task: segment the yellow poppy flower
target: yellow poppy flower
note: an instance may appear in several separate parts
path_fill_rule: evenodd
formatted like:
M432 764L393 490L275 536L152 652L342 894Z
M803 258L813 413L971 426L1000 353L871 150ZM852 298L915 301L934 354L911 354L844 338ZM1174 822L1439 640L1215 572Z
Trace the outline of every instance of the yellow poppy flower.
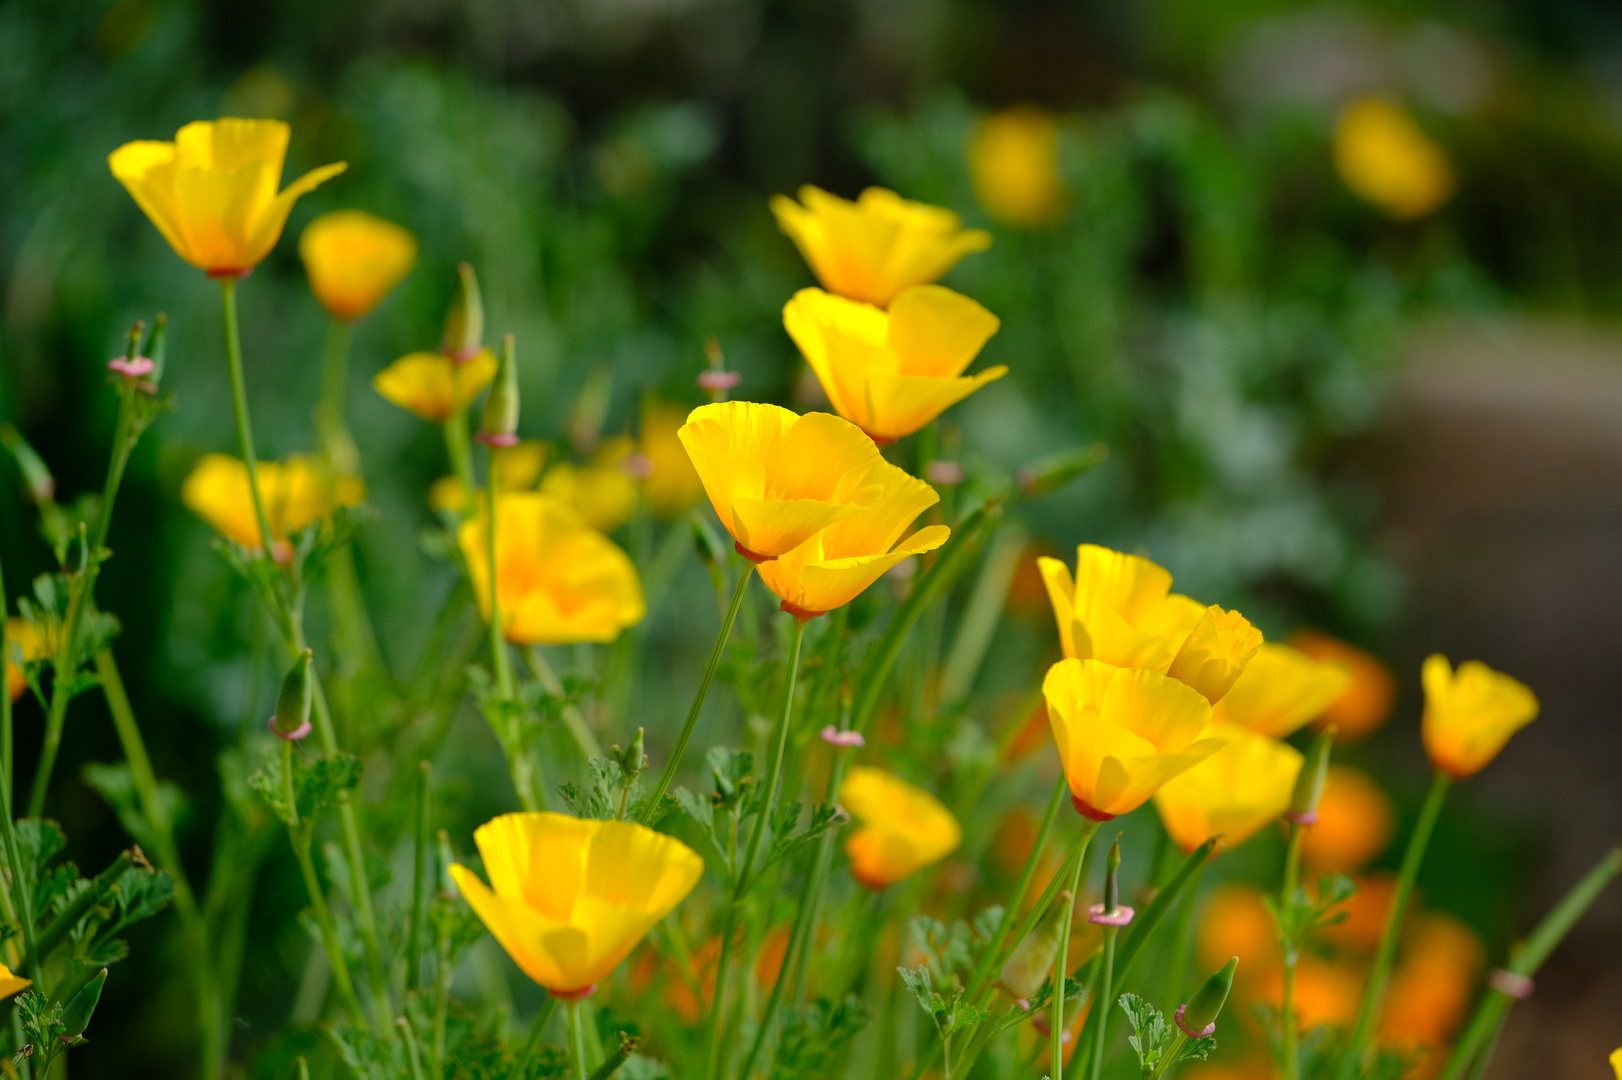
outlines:
M1179 648L1166 672L1169 676L1194 688L1214 704L1224 697L1263 645L1263 636L1238 611L1227 611L1214 605L1209 607Z
M553 498L537 493L513 493L498 496L498 526L496 535L497 589L504 634L509 641L522 644L553 644L614 641L624 628L640 622L646 610L639 577L629 557L607 537L586 525L572 509ZM481 506L479 516L461 524L458 537L482 617L489 620L488 506Z
M871 889L879 889L899 881L953 852L960 845L962 834L958 821L935 797L881 769L853 765L841 787L839 800L860 825L844 844L854 878Z
M677 434L686 419L686 409L665 402L649 401L643 409L637 452L646 460L648 473L643 483L643 493L649 512L667 521L685 512L703 496L704 487Z
M1470 776L1492 761L1512 734L1536 718L1540 705L1530 689L1516 679L1493 670L1478 661L1466 661L1454 672L1444 655L1434 654L1423 663L1422 678L1426 701L1422 722L1422 737L1434 766L1458 778Z
M1264 643L1226 695L1216 704L1215 717L1218 721L1235 724L1275 738L1283 738L1313 719L1344 693L1351 680L1350 672L1338 662L1315 660L1291 646L1275 643Z
M762 582L781 598L781 608L805 620L850 602L901 560L942 546L951 534L945 525L925 526L896 547L896 543L918 515L939 501L939 496L928 484L883 461L869 473L869 480L881 484L883 491L874 505L833 523L796 548L758 567Z
M182 258L213 276L241 276L257 265L273 249L296 199L346 168L346 163L329 164L306 173L284 191L277 192L290 133L289 125L277 120L224 118L190 123L178 131L174 142L142 141L128 143L109 155L110 170Z
M497 491L523 491L533 489L540 477L551 448L548 443L538 440L524 440L510 447L492 447ZM439 478L431 484L428 496L429 506L437 512L464 511L466 494L458 477L452 475Z
M5 964L0 964L0 1000L7 998L32 985L32 980L16 975Z
M458 406L465 408L493 381L499 365L497 359L488 349L483 349L467 362L460 365L438 352L414 352L400 358L373 376L373 387L388 401L430 422L443 423Z
M620 964L650 930L689 894L704 872L703 859L678 840L631 822L581 820L553 812L503 814L482 826L473 835L491 882L489 887L475 873L457 864L449 869L455 883L476 914L524 973L557 997L578 999L587 995Z
M1079 545L1075 576L1060 560L1044 556L1037 561L1056 617L1065 656L1083 659L1094 658L1117 666L1144 668L1165 673L1192 630L1208 615L1206 607L1185 596L1170 593L1171 575L1150 560L1090 544Z
M1362 866L1380 854L1389 842L1393 831L1394 817L1390 800L1372 777L1358 770L1342 766L1330 766L1318 808L1318 821L1303 833L1302 856L1309 865L1320 871L1350 872Z
M5 667L7 690L10 699L15 702L28 686L23 670L15 662L15 655L19 652L24 662L36 659L43 655L44 651L38 635L26 620L13 617L6 619L6 654L0 658Z
M969 170L976 198L995 220L1022 228L1052 224L1065 216L1068 198L1059 174L1059 127L1051 112L1031 106L1018 106L984 117L975 127L968 145Z
M636 497L635 480L629 470L635 446L627 436L606 439L593 453L589 463L581 466L561 462L547 472L541 483L541 491L573 507L590 526L608 533L632 519Z
M1301 630L1291 635L1289 643L1313 659L1338 661L1346 667L1351 677L1350 685L1341 696L1326 707L1318 718L1320 724L1334 724L1337 728L1336 740L1343 742L1370 734L1384 724L1390 713L1395 695L1395 682L1389 670L1377 657L1362 649L1317 631Z
M1006 366L994 366L970 378L961 375L999 325L998 319L975 301L938 285L919 285L901 290L887 311L813 288L801 289L784 308L784 325L818 378L838 413L884 444L917 431L949 407L1008 372Z
M1104 821L1137 808L1172 778L1210 757L1224 745L1220 738L1201 738L1211 719L1211 706L1201 694L1181 682L1145 669L1119 667L1093 659L1065 659L1052 666L1042 683L1049 719L1076 810L1092 820Z
M1411 221L1426 216L1447 201L1455 190L1454 172L1447 156L1400 105L1387 99L1370 97L1353 101L1341 112L1334 135L1334 162L1341 179L1353 192L1398 221Z
M801 416L778 406L745 402L723 402L695 408L678 434L724 527L729 530L741 555L758 562L775 558L801 545L818 531L877 502L882 489L867 476L881 460L877 447L858 427L830 414L812 413Z
M322 215L309 224L300 237L299 250L314 294L336 319L355 320L370 312L399 282L414 265L418 244L413 234L398 225L358 210L343 210Z
M1292 793L1303 759L1301 753L1285 743L1233 725L1214 724L1206 734L1226 743L1215 754L1165 783L1154 796L1155 805L1170 837L1185 851L1192 851L1209 837L1224 833L1226 847L1238 846L1289 810Z
M982 230L962 230L959 215L944 209L906 200L888 190L868 187L854 203L806 184L799 190L800 203L778 194L770 204L781 230L795 243L824 289L846 298L885 307L907 286L935 282L965 255L990 247L991 236Z
M365 500L365 486L357 477L331 478L317 463L297 454L280 462L259 462L255 470L272 538L279 545L291 535L330 515L340 506L356 506ZM182 503L226 538L248 549L263 548L246 467L240 459L224 454L208 454L201 459L183 483Z

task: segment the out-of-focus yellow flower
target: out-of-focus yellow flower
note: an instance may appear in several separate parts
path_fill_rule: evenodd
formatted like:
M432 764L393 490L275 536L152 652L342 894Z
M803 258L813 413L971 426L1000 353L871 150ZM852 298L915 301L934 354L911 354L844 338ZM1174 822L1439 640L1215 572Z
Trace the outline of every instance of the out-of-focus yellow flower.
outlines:
M630 558L608 538L585 524L571 508L539 492L497 495L496 586L504 633L508 641L521 644L554 644L614 641L623 629L640 622L646 612L640 581ZM485 499L478 516L463 522L457 535L482 617L489 620L488 506Z
M109 155L110 169L181 258L217 277L240 276L255 267L274 247L296 199L346 168L346 163L329 164L306 173L284 191L277 192L290 133L289 125L277 120L224 118L190 123L178 131L174 142L142 141L127 143Z
M340 506L356 506L365 500L365 486L357 477L332 477L313 460L295 455L278 462L257 462L256 475L273 541L280 545L290 535L330 515ZM206 454L183 482L182 503L226 538L246 548L264 548L245 464L240 459L224 454Z
M649 473L643 484L643 494L649 511L658 517L669 520L686 511L702 497L704 488L677 434L686 419L686 410L666 402L650 401L643 408L638 451L647 462Z
M44 654L42 643L31 624L20 618L11 617L6 619L6 654L0 660L4 663L8 696L13 701L17 700L27 687L27 681L23 671L14 661L18 652L25 663L38 658Z
M1220 738L1201 738L1211 719L1211 706L1201 694L1181 682L1145 669L1119 667L1093 659L1066 659L1052 666L1042 684L1051 725L1076 809L1091 820L1104 821L1137 808L1172 778L1210 757L1224 745Z
M1231 882L1220 885L1206 902L1196 938L1196 947L1203 971L1222 964L1231 956L1239 956L1238 979L1247 990L1265 981L1265 976L1283 963L1275 923L1260 890L1251 885Z
M1315 660L1291 646L1275 643L1262 645L1229 691L1216 706L1215 717L1220 721L1236 724L1275 738L1283 738L1317 716L1344 693L1351 680L1350 674L1339 662Z
M939 547L951 536L945 525L924 526L897 546L897 542L919 514L938 501L938 494L928 484L883 461L869 472L867 479L883 488L874 504L835 522L777 559L759 564L760 580L782 600L781 608L804 620L849 603L901 560Z
M887 312L868 304L850 300L813 288L801 289L784 308L784 325L818 378L834 408L880 443L888 443L917 431L955 403L1008 372L1001 364L968 378L961 375L1000 324L998 319L975 301L938 285L919 285L901 289Z
M1618 1080L1622 1080L1622 1048L1619 1048L1610 1055L1609 1061L1615 1072Z
M1047 226L1064 218L1067 208L1067 193L1059 176L1059 126L1051 113L1031 105L1013 107L987 116L976 125L968 145L969 170L977 199L993 218L1005 224L1023 227Z
M499 365L495 356L486 348L466 362L459 364L438 352L413 352L398 359L373 377L373 387L388 401L430 422L443 423L457 407L465 408L493 381Z
M1446 1054L1445 1046L1463 1019L1476 981L1485 965L1485 952L1479 937L1458 919L1439 913L1426 913L1417 917L1407 932L1404 951L1392 978L1377 1032L1380 1044L1420 1058L1406 1075L1413 1077L1434 1075Z
M1364 650L1317 631L1301 630L1291 635L1289 643L1310 657L1322 661L1335 661L1345 666L1351 676L1350 684L1344 693L1324 709L1318 719L1319 724L1334 724L1337 728L1336 739L1342 742L1362 737L1378 729L1388 718L1395 695L1395 682L1390 672L1378 658Z
M417 241L411 232L393 223L358 210L341 210L322 215L309 224L300 236L299 249L312 289L320 303L336 318L353 321L370 312L392 290L413 266L417 252Z
M588 464L580 466L560 462L547 472L541 483L541 491L574 507L589 525L604 532L610 532L629 521L634 511L636 495L635 481L629 469L635 446L629 438L621 436L604 440L593 453Z
M538 440L524 440L511 447L492 447L497 491L523 491L533 489L540 477L551 448L548 443ZM452 475L439 478L430 485L428 500L431 508L438 512L463 511L466 505L466 494L458 477Z
M854 203L806 184L799 190L800 204L782 195L774 196L770 205L781 229L795 243L824 289L846 298L885 307L907 286L935 282L965 255L990 247L992 237L982 230L962 230L959 215L945 209L906 200L888 190L868 187Z
M1239 613L1202 605L1183 595L1170 593L1171 575L1151 560L1090 544L1079 545L1075 575L1058 559L1043 556L1037 562L1051 602L1066 656L1168 674L1200 691L1211 702L1223 697L1261 645L1261 635Z
M702 406L692 411L678 434L721 521L733 537L740 554L759 562L781 556L809 540L816 532L877 502L884 489L868 477L874 466L882 461L876 445L852 423L826 413L797 414L777 406L745 402L726 402Z
M1455 673L1444 656L1433 653L1422 666L1422 679L1426 700L1422 723L1422 736L1433 765L1457 778L1468 777L1481 769L1497 755L1511 735L1537 717L1540 704L1526 685L1477 661L1465 661Z
M475 912L524 973L558 997L585 997L616 968L653 926L686 897L703 874L703 859L680 841L634 823L584 820L554 813L508 813L481 826L474 834L491 886L459 864L449 868L454 881Z
M6 965L0 964L0 1000L7 998L32 985L32 980L14 974Z
M1287 811L1302 762L1302 754L1287 744L1234 725L1215 724L1207 734L1226 743L1215 754L1165 783L1154 796L1155 805L1169 835L1184 851L1192 851L1210 837L1222 832L1228 847L1238 846Z
M1391 802L1372 777L1356 769L1332 765L1328 770L1325 787L1318 805L1318 820L1302 834L1302 854L1307 863L1319 871L1349 872L1360 867L1381 853L1391 838L1394 823Z
M1455 190L1455 174L1446 154L1398 103L1372 96L1354 101L1342 110L1334 133L1334 160L1337 171L1347 187L1397 221L1411 221L1426 216L1447 201Z
M854 878L871 889L879 889L901 880L951 853L961 844L961 827L953 815L933 796L880 769L854 765L850 770L840 790L839 801L861 825L844 844Z

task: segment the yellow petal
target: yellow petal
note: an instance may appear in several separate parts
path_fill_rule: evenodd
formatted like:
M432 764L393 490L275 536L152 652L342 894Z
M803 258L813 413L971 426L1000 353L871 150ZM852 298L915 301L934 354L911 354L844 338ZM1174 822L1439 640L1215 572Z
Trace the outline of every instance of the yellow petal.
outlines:
M1170 676L1193 687L1214 704L1225 695L1263 644L1262 635L1239 613L1212 605L1185 640L1167 671Z
M846 851L851 860L853 876L871 888L880 888L898 881L952 853L961 843L962 829L953 815L933 796L882 770L854 765L840 788L840 802L861 825L846 842Z
M1431 213L1450 198L1455 188L1453 169L1445 153L1397 103L1381 98L1363 98L1348 104L1339 117L1334 138L1335 167L1348 188L1398 221L1412 221Z
M1059 174L1059 127L1052 114L1031 106L1018 106L990 115L977 124L971 136L968 151L970 174L977 199L994 219L1011 225L1030 227L1052 224L1065 216L1068 198Z
M1209 837L1222 833L1229 848L1240 844L1287 812L1303 756L1287 744L1234 725L1214 724L1207 733L1225 743L1215 754L1165 783L1154 796L1155 805L1168 833L1185 851L1191 851Z
M6 654L0 657L6 672L7 693L14 702L27 687L27 681L23 671L16 662L19 658L25 663L44 655L44 647L33 627L24 619L12 617L5 620L6 636Z
M959 376L1000 326L998 318L972 299L938 285L919 285L902 290L890 306L888 344L901 360L900 374L938 378Z
M1337 662L1315 660L1291 646L1267 642L1262 645L1225 696L1217 703L1214 715L1219 721L1236 724L1275 738L1283 738L1313 719L1343 694L1350 681L1349 672Z
M373 379L374 388L387 400L431 422L442 422L449 418L458 403L465 408L494 378L499 363L488 349L482 351L469 362L458 365L440 353L417 352L406 355L376 374Z
M32 980L15 975L7 966L0 964L0 999L7 998L32 985Z
M414 235L399 226L355 209L323 214L306 227L299 240L299 250L314 294L329 312L339 319L354 320L370 312L413 266L418 248Z
M307 458L295 455L280 462L258 462L256 471L261 498L274 541L280 541L332 514L338 506L358 506L365 498L365 488L357 478L329 477L323 467ZM246 468L240 460L224 454L209 454L200 460L182 486L182 503L227 538L246 548L263 548Z
M541 491L573 507L587 524L604 532L611 532L631 519L635 507L636 491L635 482L626 467L634 449L629 438L617 437L605 441L594 454L592 462L584 467L561 463L546 473L541 485Z
M266 257L279 238L294 204L299 197L313 190L322 183L346 170L348 163L338 162L319 167L306 173L275 197L263 210L257 220L247 248L248 267L255 265Z
M1530 689L1510 676L1494 671L1478 661L1465 661L1455 673L1444 656L1437 654L1426 659L1421 672L1426 701L1421 730L1428 753L1436 767L1460 778L1475 774L1495 757L1513 734L1537 717L1540 705Z
M649 399L643 409L638 450L645 460L649 471L643 486L643 492L649 509L655 516L668 520L688 510L704 495L703 485L677 434L685 420L686 410L670 404Z

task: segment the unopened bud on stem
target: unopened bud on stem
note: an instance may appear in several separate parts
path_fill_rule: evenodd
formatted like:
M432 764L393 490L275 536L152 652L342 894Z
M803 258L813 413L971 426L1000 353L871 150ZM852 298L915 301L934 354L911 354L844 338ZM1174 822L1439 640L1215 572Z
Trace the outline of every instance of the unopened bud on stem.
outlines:
M520 408L519 386L516 365L515 336L509 333L504 337L500 366L484 406L478 440L491 446L504 447L516 445Z
M1286 815L1292 821L1299 825L1312 825L1318 821L1318 807L1325 786L1328 764L1336 728L1331 725L1318 734L1309 748L1297 777L1290 807Z
M273 733L286 741L300 741L313 729L310 720L313 702L313 681L311 671L313 652L307 647L296 659L285 677L278 699L276 711L269 724Z
M1183 1032L1193 1038L1199 1038L1214 1033L1215 1023L1230 993L1239 957L1232 957L1224 967L1210 977L1195 993L1188 1003L1178 1008L1176 1015L1176 1022Z
M108 969L104 967L68 1001L61 1016L64 1032L61 1038L67 1042L75 1042L88 1027L99 1001L108 973Z
M1054 900L1045 916L1014 950L998 975L998 986L1017 999L1026 999L1034 995L1053 968L1059 946L1063 923L1071 893L1064 889Z
M482 348L484 325L484 316L481 297L475 273L471 264L464 262L458 266L458 285L447 313L441 345L441 352L455 362L466 363L478 355Z

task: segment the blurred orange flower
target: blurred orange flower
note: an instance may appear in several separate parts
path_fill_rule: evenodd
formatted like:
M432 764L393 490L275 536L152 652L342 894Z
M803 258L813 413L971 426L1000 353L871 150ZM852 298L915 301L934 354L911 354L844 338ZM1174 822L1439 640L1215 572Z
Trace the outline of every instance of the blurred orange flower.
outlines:
M971 134L968 149L970 175L978 201L996 221L1027 228L1061 221L1067 209L1067 195L1059 173L1059 127L1051 112L1025 104L998 112L981 119Z
M901 880L950 854L961 843L962 829L953 815L932 795L880 769L858 766L851 769L840 791L840 800L860 825L846 840L845 850L851 861L851 874L868 888L879 889Z
M354 320L367 314L398 284L415 262L418 242L407 229L359 210L341 210L321 215L307 226L299 239L299 249L313 292L325 308L337 319Z
M1207 900L1199 925L1196 948L1202 970L1215 969L1236 954L1240 959L1237 978L1245 985L1255 985L1269 972L1280 966L1282 961L1276 926L1259 889L1246 884L1228 883L1218 887Z
M1363 978L1342 965L1310 955L1303 955L1296 965L1293 1003L1298 1029L1305 1032L1319 1025L1345 1027L1352 1018L1361 997ZM1260 996L1262 1000L1276 1007L1282 1004L1283 972L1281 965L1270 972Z
M1383 725L1389 716L1395 695L1395 682L1388 668L1373 654L1323 633L1311 630L1300 630L1290 636L1289 643L1306 655L1320 661L1338 662L1350 673L1351 683L1343 694L1324 709L1318 719L1319 725L1333 723L1337 728L1337 739L1343 742L1358 739L1373 732Z
M1442 1063L1446 1044L1463 1020L1477 980L1485 965L1485 949L1475 932L1455 918L1438 912L1416 916L1408 931L1402 955L1394 973L1378 1029L1378 1038L1382 1044L1410 1053L1425 1051L1407 1075L1411 1079L1433 1076Z
M1361 876L1355 881L1358 892L1335 908L1336 912L1345 912L1346 918L1342 921L1314 932L1335 948L1356 952L1371 952L1380 939L1395 891L1395 879L1391 874L1381 873Z
M1302 855L1307 864L1319 872L1355 870L1380 854L1390 841L1394 826L1393 812L1389 799L1373 778L1357 769L1336 765L1329 768L1323 793L1318 806L1318 822L1304 830L1302 837Z

